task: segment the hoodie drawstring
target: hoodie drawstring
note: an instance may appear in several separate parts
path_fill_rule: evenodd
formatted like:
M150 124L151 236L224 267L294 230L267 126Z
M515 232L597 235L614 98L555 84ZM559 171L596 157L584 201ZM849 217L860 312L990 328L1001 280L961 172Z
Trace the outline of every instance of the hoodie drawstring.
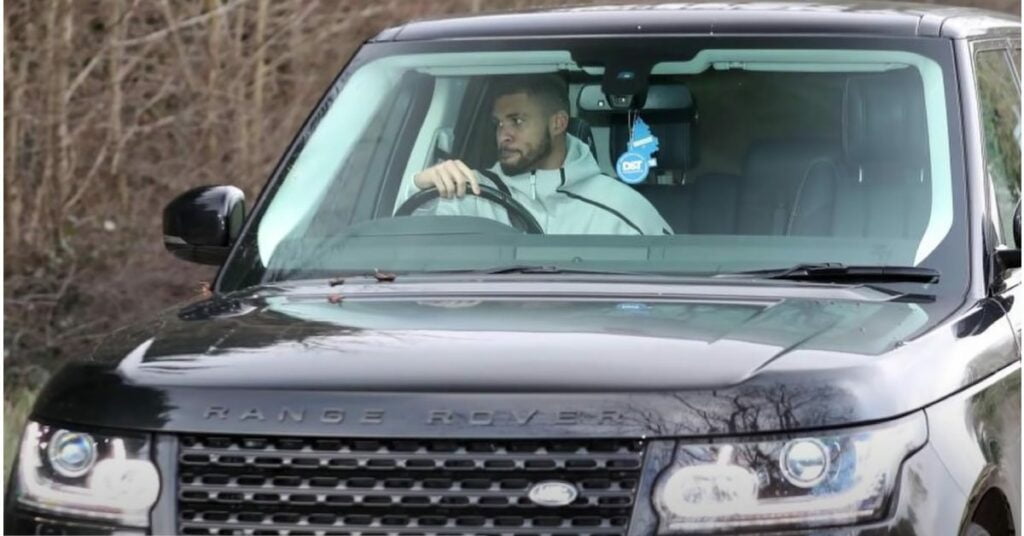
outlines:
M537 200L536 179L536 170L531 171L531 183L532 199Z

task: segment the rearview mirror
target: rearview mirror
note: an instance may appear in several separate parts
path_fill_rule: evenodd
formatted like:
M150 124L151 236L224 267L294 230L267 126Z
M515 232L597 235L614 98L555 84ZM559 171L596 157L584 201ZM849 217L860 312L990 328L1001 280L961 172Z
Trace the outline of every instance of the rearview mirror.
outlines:
M226 259L231 246L240 234L245 215L244 194L239 188L232 186L204 186L190 190L179 196L166 206L163 215L164 246L174 255L184 260L202 264L219 265Z
M643 107L643 111L678 110L688 110L693 108L694 103L692 94L684 84L660 84L650 86L647 90L646 97ZM604 112L621 111L620 107L614 106L602 89L600 85L593 84L583 86L578 97L578 108L583 111L594 112Z

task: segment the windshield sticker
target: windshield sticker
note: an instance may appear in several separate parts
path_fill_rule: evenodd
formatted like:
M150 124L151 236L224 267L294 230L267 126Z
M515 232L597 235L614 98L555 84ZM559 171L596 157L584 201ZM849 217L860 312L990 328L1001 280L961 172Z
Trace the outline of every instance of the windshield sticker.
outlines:
M628 184L637 184L644 181L648 175L651 168L657 166L657 160L651 156L658 150L658 138L652 134L649 127L638 115L633 122L630 129L630 136L626 150L618 159L616 165L616 173L621 180Z

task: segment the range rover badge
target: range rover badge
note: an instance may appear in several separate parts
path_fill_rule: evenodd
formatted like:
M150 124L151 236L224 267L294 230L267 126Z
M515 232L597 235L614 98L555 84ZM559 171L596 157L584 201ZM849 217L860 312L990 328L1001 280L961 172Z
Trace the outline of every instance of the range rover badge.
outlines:
M531 501L537 505L555 507L569 505L578 497L578 491L576 487L569 483L558 481L546 481L535 484L529 491L528 496Z

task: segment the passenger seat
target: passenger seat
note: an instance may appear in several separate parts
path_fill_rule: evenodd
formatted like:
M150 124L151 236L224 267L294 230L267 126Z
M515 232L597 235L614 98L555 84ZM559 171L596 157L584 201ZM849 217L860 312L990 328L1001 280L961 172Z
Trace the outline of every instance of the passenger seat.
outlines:
M838 236L866 237L919 238L927 225L931 203L931 182L927 143L928 139L922 81L914 69L907 68L899 71L853 77L847 83L844 96L843 125L843 156L845 172L837 193L835 231Z
M705 174L690 182L679 185L653 184L641 184L634 187L648 199L672 227L675 234L731 234L735 233L737 191L739 179L736 175L722 174Z
M754 143L748 152L741 181L737 220L737 233L751 235L811 235L826 236L832 233L836 190L840 175L838 164L838 147L833 143L811 140L773 140Z

